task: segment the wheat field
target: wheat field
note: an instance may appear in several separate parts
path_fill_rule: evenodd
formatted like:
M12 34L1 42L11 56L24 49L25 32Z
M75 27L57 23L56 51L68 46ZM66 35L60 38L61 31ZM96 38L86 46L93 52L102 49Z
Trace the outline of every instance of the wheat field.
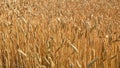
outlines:
M120 1L118 0L0 0L0 68L120 68Z

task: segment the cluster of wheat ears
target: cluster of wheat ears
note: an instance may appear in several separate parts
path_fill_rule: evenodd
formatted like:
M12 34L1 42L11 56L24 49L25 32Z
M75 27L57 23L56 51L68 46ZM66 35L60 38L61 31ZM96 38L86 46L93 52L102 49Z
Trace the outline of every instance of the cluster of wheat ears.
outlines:
M0 0L0 68L120 68L120 1L118 0Z

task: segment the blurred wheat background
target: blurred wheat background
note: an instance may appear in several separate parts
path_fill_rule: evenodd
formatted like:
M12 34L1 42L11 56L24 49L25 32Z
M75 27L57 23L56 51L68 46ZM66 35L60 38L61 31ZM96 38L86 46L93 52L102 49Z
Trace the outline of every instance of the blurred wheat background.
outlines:
M118 0L0 0L0 68L120 68L120 1Z

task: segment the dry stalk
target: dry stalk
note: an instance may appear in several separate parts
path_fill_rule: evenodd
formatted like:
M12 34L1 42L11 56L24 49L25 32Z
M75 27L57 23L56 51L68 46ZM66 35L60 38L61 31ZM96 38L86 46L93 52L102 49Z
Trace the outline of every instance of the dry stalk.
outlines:
M78 68L82 68L82 67L79 62L78 60L76 61Z
M48 57L48 59L50 62L50 64L51 68L55 68L55 65L51 57Z
M46 57L44 58L48 65L50 65L50 62L49 61Z
M109 58L111 60L117 57L117 55L113 55L113 56Z
M79 53L78 49L72 44L69 45L73 48L74 52Z
M87 66L87 68L90 68L92 65L93 64L99 59L97 58L93 59Z
M20 49L18 49L18 52L25 56L26 58L27 56L27 54Z
M60 46L60 48L59 46L55 52L56 53L61 49L65 42L65 40L63 38Z

